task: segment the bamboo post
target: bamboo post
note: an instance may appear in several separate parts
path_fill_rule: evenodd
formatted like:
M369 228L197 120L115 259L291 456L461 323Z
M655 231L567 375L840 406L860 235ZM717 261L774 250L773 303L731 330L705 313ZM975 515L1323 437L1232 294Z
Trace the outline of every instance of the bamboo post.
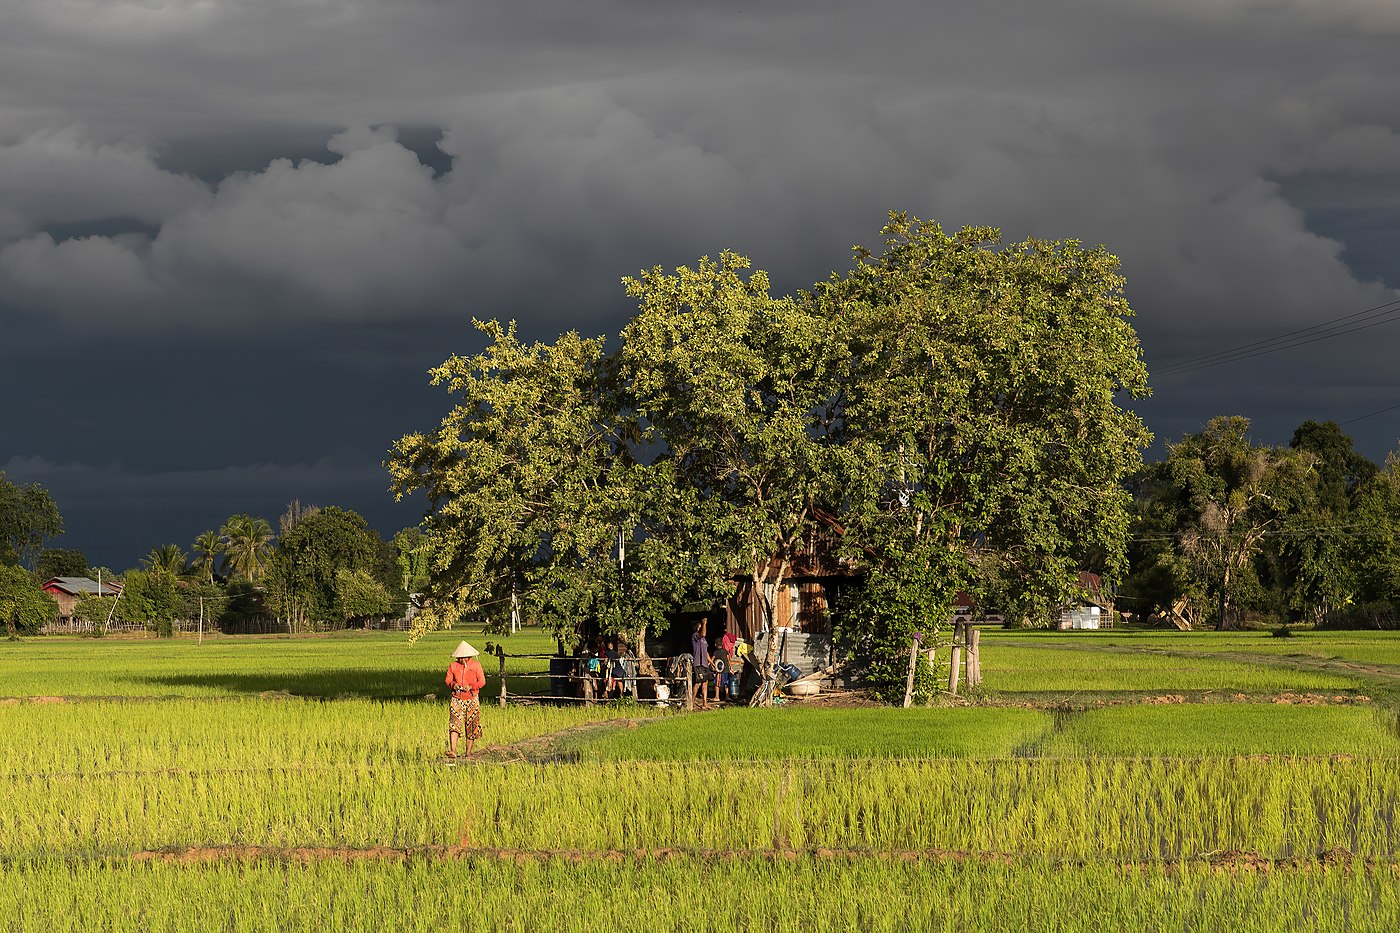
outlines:
M202 595L199 599L200 616L199 619L199 629L198 644L202 646L202 640L204 616L204 601Z
M949 681L949 693L956 698L959 679L960 667L962 663L962 647L960 639L963 635L963 624L960 620L954 627L954 637L951 650L951 659Z
M917 656L920 643L916 636L911 642L911 646L905 692L902 706L907 709L911 707L914 689Z
M685 665L685 709L691 712L694 708L693 673L693 665Z
M505 672L506 662L503 648L498 647L497 651L499 662L500 689L499 704L500 708L505 708L507 701L507 686Z

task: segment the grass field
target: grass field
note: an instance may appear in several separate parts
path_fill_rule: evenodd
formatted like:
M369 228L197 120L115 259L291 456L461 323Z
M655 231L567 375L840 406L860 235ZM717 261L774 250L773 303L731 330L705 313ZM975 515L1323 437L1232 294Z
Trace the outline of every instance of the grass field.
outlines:
M166 641L59 638L0 644L0 732L0 777L8 788L0 824L0 928L7 930L428 930L459 921L492 929L881 929L1395 930L1400 920L1400 738L1386 679L1400 636L1317 633L1285 640L1250 635L986 632L982 686L970 705L915 709L802 707L678 714L635 705L483 707L486 747L477 763L443 768L442 672L461 632L435 634L414 645L388 634ZM511 653L546 653L553 645L533 631L507 641ZM465 633L479 648L494 637Z

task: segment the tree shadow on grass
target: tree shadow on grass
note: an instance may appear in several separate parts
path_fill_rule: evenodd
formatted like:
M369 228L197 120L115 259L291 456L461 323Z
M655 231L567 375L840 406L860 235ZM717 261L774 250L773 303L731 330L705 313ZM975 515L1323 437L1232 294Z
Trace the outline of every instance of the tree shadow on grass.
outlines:
M144 676L132 680L168 688L188 688L191 695L204 696L210 695L283 696L322 699L360 698L365 699L446 701L448 694L443 673L408 670L372 670L343 668L289 673L267 672L217 672ZM482 703L489 702L499 695L499 677L488 674L486 685L481 692ZM514 684L508 684L515 694Z
M330 669L290 673L268 672L217 672L142 676L138 681L169 688L188 688L192 695L224 694L229 695L287 696L311 698L422 699L426 696L442 700L447 694L441 675L428 676L419 671L402 671Z

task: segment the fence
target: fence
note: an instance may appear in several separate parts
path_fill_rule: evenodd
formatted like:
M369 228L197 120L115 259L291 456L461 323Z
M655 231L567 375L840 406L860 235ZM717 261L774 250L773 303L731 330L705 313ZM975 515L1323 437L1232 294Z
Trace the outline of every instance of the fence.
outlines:
M171 627L174 634L220 633L228 635L265 635L326 632L357 628L388 631L407 631L411 622L406 618L373 619L351 626L337 622L313 622L299 624L294 631L288 620L272 617L246 617L215 622L206 619L201 625L199 618L174 620ZM45 624L41 630L41 635L93 635L95 630L107 635L155 633L154 627L145 623L115 618L105 623L75 618L61 617L55 621Z

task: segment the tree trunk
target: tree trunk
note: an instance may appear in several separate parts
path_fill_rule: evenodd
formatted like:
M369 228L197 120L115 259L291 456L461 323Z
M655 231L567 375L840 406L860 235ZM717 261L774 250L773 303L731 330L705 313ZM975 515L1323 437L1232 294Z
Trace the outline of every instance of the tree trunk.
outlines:
M772 604L765 592L760 599L765 612L769 639L766 649L762 669L763 684L760 688L761 694L765 686L768 687L764 700L764 705L770 707L774 705L774 695L776 691L775 677L773 671L773 661L777 642ZM774 596L782 587L789 562L784 558L780 563L773 585Z
M1227 564L1222 574L1221 586L1218 604L1218 618L1216 631L1224 631L1227 629L1227 611L1228 601L1227 597L1229 581L1229 568Z

